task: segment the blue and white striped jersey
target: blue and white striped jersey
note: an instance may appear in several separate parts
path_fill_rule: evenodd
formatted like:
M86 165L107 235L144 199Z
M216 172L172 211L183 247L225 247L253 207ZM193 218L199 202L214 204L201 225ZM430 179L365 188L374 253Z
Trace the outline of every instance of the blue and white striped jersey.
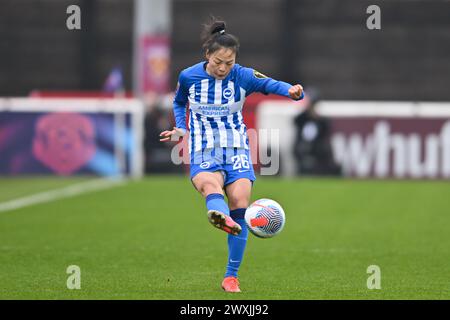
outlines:
M272 93L289 97L288 91L291 85L285 82L273 80L252 69L235 64L226 78L222 80L218 80L206 73L206 62L203 61L182 71L180 74L177 89L174 100L174 111L176 123L176 127L186 129L186 106L189 101L190 116L189 125L190 134L189 145L189 152L202 152L206 149L219 147L232 148L249 148L248 143L247 129L243 121L242 110L246 96L254 92L260 92L266 94Z

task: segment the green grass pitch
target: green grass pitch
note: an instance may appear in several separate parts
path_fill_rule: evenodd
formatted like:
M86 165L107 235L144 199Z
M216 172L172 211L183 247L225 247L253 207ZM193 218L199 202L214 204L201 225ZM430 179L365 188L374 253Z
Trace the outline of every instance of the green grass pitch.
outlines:
M226 234L212 227L207 221L204 200L193 188L187 177L153 176L109 189L0 213L0 299L331 299L450 299L450 188L448 182L309 179L280 179L260 177L255 183L252 199L271 198L280 202L285 209L287 221L282 233L273 239L259 239L250 234L245 257L239 274L242 294L225 294L220 287L227 259ZM0 202L80 182L85 179L36 178L32 179L0 179ZM81 270L81 290L69 290L66 286L68 265L78 265ZM381 289L368 290L367 284L369 265L378 265L381 271Z

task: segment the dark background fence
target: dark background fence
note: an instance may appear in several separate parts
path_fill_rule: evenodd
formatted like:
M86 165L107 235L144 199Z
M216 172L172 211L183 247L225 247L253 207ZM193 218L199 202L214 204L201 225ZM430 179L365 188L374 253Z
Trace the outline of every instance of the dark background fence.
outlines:
M229 31L241 39L241 48L238 63L255 68L272 77L321 88L323 99L420 100L437 101L450 99L450 2L442 0L382 0L234 0L222 1L200 0L173 0L172 49L172 84L174 88L178 73L184 68L202 59L200 36L201 25L211 13L227 20ZM35 89L68 90L98 90L112 67L119 64L123 68L126 88L131 90L133 42L133 1L107 0L2 0L0 14L0 95L24 95ZM78 4L82 10L82 31L68 31L65 25L66 7L71 4ZM366 25L366 8L373 3L381 7L381 30L367 30Z
M131 88L133 29L133 1L106 0L2 0L0 6L0 95L27 95L32 89L51 90L96 90L100 89L111 68L116 65L122 65L127 88ZM73 4L80 6L82 29L70 31L66 28L67 7Z

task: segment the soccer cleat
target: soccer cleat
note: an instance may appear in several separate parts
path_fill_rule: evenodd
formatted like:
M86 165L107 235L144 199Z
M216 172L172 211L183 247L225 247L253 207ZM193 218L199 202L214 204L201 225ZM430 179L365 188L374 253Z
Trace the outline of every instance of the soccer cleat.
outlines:
M207 216L208 214L208 219L211 224L217 228L223 230L228 233L234 235L239 235L242 229L241 226L237 223L230 217L219 211L213 210L209 210Z
M222 287L225 292L230 292L234 293L237 292L241 292L240 288L239 287L239 282L237 278L235 277L230 276L225 278L224 279L222 283Z

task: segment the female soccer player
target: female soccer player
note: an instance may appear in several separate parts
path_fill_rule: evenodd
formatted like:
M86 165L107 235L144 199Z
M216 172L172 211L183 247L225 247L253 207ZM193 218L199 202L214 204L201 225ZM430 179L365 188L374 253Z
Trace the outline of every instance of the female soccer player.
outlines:
M186 134L186 106L189 101L189 126L190 132L189 145L191 182L206 200L208 221L214 226L228 233L228 245L229 253L225 276L221 287L227 292L240 292L237 273L243 258L248 235L244 214L250 202L251 190L255 177L250 156L249 143L246 126L243 122L242 111L245 98L253 92L271 93L288 97L295 100L300 100L304 97L302 85L294 85L274 80L252 69L241 66L235 63L240 41L234 36L226 32L225 22L212 19L211 23L205 26L202 37L206 60L183 70L180 74L174 101L174 111L176 126L171 130L161 132L161 141L177 140ZM224 190L228 200L228 205L224 200Z

